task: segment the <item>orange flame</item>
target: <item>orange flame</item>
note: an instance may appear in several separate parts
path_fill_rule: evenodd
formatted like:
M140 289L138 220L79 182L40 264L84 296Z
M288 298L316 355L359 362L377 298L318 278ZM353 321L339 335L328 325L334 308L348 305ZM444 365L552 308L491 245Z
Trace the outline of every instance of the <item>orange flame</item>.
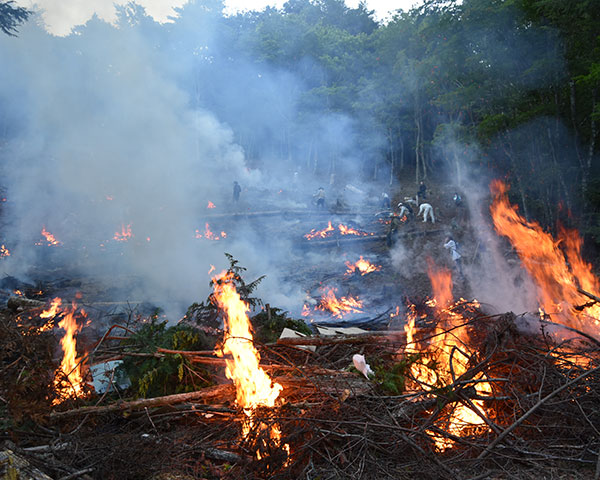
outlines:
M7 257L11 255L10 252L7 247L3 244L0 247L0 258L5 257Z
M53 401L53 405L57 405L70 396L80 396L83 392L83 377L81 369L81 365L77 358L76 343L75 335L81 330L81 326L79 325L75 316L77 309L77 304L73 301L71 307L66 313L63 319L59 322L58 326L66 331L60 342L63 352L63 357L54 382L54 385L60 397ZM86 313L80 309L81 316L85 317Z
M351 296L346 297L342 297L338 300L335 294L337 290L336 288L329 288L322 297L319 302L317 309L325 311L326 310L331 311L336 318L341 318L348 313L362 313L363 302Z
M209 201L208 202L207 209L211 209L215 208L215 206L213 202Z
M220 232L220 236L215 234L211 231L209 223L205 223L205 230L203 235L198 229L196 229L195 234L195 238L205 238L211 240L219 240L222 238L226 238L227 236L226 232L222 231Z
M46 310L42 311L43 312L39 315L41 319L42 318L51 318L55 317L58 314L59 310L60 305L61 307L62 302L61 298L57 297L52 300L50 307Z
M510 205L507 195L507 186L499 180L494 180L490 187L495 199L490 208L495 228L499 234L507 237L515 248L523 265L536 284L538 301L544 312L553 314L565 325L595 334L600 324L600 305L596 304L577 312L573 307L586 303L588 299L577 291L579 287L595 295L600 296L600 286L597 278L593 275L591 266L581 258L581 239L576 231L570 231L563 228L559 229L559 240L555 241L550 234L545 232L537 222L526 220L517 213L517 207ZM559 247L562 242L564 253Z
M232 273L225 271L213 278L214 290L214 297L220 309L224 310L225 334L220 350L216 351L217 355L231 355L231 358L226 358L226 376L233 381L236 388L236 402L243 409L247 421L243 423L242 432L245 439L255 424L254 411L258 406L273 407L283 388L280 384L274 383L268 375L259 365L260 355L254 346L250 323L246 313L249 309L248 305L242 301L234 286ZM277 425L273 425L270 432L270 437L278 447L282 433ZM259 428L268 428L264 425L258 425Z
M465 320L460 314L453 311L452 306L452 279L451 272L446 269L438 269L430 258L428 260L428 271L434 295L434 299L429 304L435 308L440 318L433 335L425 347L425 355L435 360L435 370L423 362L412 362L411 367L411 374L421 388L427 390L451 384L468 370L468 360L464 353L468 339L468 333L464 325ZM447 427L448 433L461 437L464 427L481 426L485 424L484 420L467 406L460 404L452 411ZM405 327L407 346L405 353L414 353L418 342L415 339L417 317L414 306L409 307L407 323ZM431 436L439 450L443 451L453 446L453 441L432 433ZM488 382L478 382L475 387L476 391L481 395L490 394L491 388ZM484 409L483 401L474 399L473 404L480 410ZM472 305L478 306L475 300Z
M115 240L121 242L125 242L132 238L133 236L131 226L129 223L126 227L123 223L120 232L116 232L113 238Z
M364 259L363 256L360 256L359 260L352 264L349 261L345 262L346 266L347 266L347 270L345 275L350 275L356 272L360 272L361 276L365 275L372 272L381 270L381 266L375 265Z
M375 234L372 232L366 232L362 231L349 227L346 226L342 224L339 224L338 227L339 230L342 235L349 235L366 236L370 236Z
M328 225L325 229L318 231L314 229L310 230L312 231L307 234L303 236L309 240L311 240L314 238L325 238L331 235L331 232L335 231L330 220L328 223Z
M48 231L47 231L45 226L43 226L41 233L43 237L44 237L46 241L48 246L54 246L61 245L61 242L57 240L53 234ZM36 245L42 245L42 242L37 242Z

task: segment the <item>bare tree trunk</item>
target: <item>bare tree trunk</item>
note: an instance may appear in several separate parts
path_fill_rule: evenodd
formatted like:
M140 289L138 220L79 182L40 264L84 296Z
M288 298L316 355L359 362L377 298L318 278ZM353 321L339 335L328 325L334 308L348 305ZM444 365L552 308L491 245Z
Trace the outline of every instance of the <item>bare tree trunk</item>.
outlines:
M565 200L566 205L569 210L571 210L571 201L568 189L564 180L564 176L558 161L551 132L550 122L548 119L546 126L546 128L550 150L554 166L558 174L557 173L558 180L562 189Z
M585 174L588 175L591 170L592 162L593 157L595 148L595 141L597 134L597 127L594 114L595 114L596 108L597 95L598 91L595 87L592 92L592 111L590 116L591 126L591 133L588 154L586 165L586 170Z
M579 161L582 173L583 174L585 170L585 166L582 160L579 150L579 135L577 126L576 111L576 94L575 83L572 79L569 83L570 91L570 107L572 120L572 124L574 132L574 144L577 157ZM585 191L587 187L587 179L585 175L582 175L582 190Z
M510 134L507 129L505 133L506 137L506 141L504 150L506 154L510 160L512 169L514 173L517 180L517 184L521 198L521 202L523 209L523 213L526 219L529 219L527 204L522 180L518 168L517 162L515 158L512 146L510 139Z

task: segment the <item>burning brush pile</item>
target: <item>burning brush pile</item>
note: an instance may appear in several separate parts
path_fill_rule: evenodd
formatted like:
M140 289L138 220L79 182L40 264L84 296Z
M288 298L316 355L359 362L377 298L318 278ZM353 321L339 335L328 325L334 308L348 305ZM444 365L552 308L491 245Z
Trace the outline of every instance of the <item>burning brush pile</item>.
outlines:
M326 335L251 296L259 280L246 284L235 259L228 270L212 277L213 292L206 301L192 306L183 321L171 327L156 316L147 317L132 311L93 340L82 337L90 315L76 302L61 300L15 312L5 311L0 319L1 364L0 403L4 434L13 455L55 478L425 478L598 478L600 472L600 337L598 330L600 287L588 264L581 259L579 236L564 230L558 243L535 223L525 221L508 202L503 184L493 184L492 216L498 233L509 238L538 291L539 311L520 315L509 313L491 315L475 299L454 298L452 272L428 260L431 295L422 301L408 302L389 315L397 327L383 331L330 329ZM330 305L350 300L331 291L315 309L343 315ZM362 256L356 263L347 262L349 274L360 275L369 270ZM100 388L98 381L97 365L107 367L105 386ZM283 329L296 330L296 335L278 337Z

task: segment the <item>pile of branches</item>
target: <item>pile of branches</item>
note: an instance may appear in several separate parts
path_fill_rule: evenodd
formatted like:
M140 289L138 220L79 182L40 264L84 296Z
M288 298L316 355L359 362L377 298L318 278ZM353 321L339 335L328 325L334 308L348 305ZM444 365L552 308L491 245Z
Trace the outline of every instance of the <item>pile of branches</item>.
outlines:
M445 385L421 386L419 378L412 378L411 364L426 361L432 369L443 368L425 355L403 354L406 341L403 332L370 332L365 335L330 337L308 337L271 343L256 342L264 369L283 387L281 404L271 409L262 408L254 412L253 428L244 439L241 432L246 415L236 407L234 388L224 375L224 359L213 355L214 341L185 326L184 332L155 328L155 332L190 348L168 348L155 341L151 347L131 326L111 328L93 347L94 362L118 359L156 371L171 368L179 380L180 391L164 393L145 383L152 398L133 398L139 383L124 391L116 387L105 394L67 401L56 407L51 406L51 379L42 380L42 371L54 372L51 343L57 341L51 334L28 337L9 315L2 318L0 333L3 354L0 398L4 440L13 442L10 447L53 478L243 478L372 478L376 479L501 478L598 478L600 474L600 353L596 340L569 331L568 340L557 341L556 327L508 314L492 316L472 311L465 321L469 334L461 353L468 358L466 371ZM452 412L463 404L482 420L478 426L451 428ZM368 379L350 366L355 353L363 354L375 372ZM483 377L491 386L491 393L482 397L474 388ZM433 331L434 318L420 330L423 343ZM282 437L276 441L268 438L271 425L277 425ZM22 381L38 368L37 376L24 387ZM33 396L30 406L24 408L26 396ZM160 385L170 385L170 377L160 381ZM449 446L440 449L439 439ZM33 341L36 348L24 346Z

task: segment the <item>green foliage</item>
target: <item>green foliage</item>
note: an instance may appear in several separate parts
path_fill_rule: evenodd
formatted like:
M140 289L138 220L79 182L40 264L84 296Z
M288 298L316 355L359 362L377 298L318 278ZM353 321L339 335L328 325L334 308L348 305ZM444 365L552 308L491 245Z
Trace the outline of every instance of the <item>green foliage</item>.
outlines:
M160 348L188 351L201 350L212 348L203 332L186 325L167 326L167 322L159 322L154 315L148 323L143 325L135 334L123 342L129 351L150 354L146 357L130 356L125 359L119 369L118 373L129 378L136 394L142 397L165 395L190 391L209 385L207 372L201 368L189 362L185 355L177 354L159 354L163 356L150 356Z
M263 306L263 301L259 298L251 296L254 291L260 283L265 278L264 274L248 284L243 278L242 273L248 270L244 267L239 266L239 261L235 259L230 253L224 253L230 263L227 273L232 274L232 282L241 299L252 308ZM219 312L217 307L217 303L214 299L214 293L211 293L205 302L195 303L188 307L184 319L188 322L193 322L199 324L217 327ZM211 279L210 284L211 288L214 287L214 280Z
M10 0L8 1L0 1L0 30L4 33L10 36L15 36L17 32L17 27L28 19L31 13L26 8L14 6L14 0Z
M280 309L268 307L270 311L270 316L266 309L251 318L251 322L256 332L255 339L262 343L268 343L275 342L279 337L284 328L288 328L297 331L306 335L310 335L313 333L309 326L302 320L288 317L286 312Z

